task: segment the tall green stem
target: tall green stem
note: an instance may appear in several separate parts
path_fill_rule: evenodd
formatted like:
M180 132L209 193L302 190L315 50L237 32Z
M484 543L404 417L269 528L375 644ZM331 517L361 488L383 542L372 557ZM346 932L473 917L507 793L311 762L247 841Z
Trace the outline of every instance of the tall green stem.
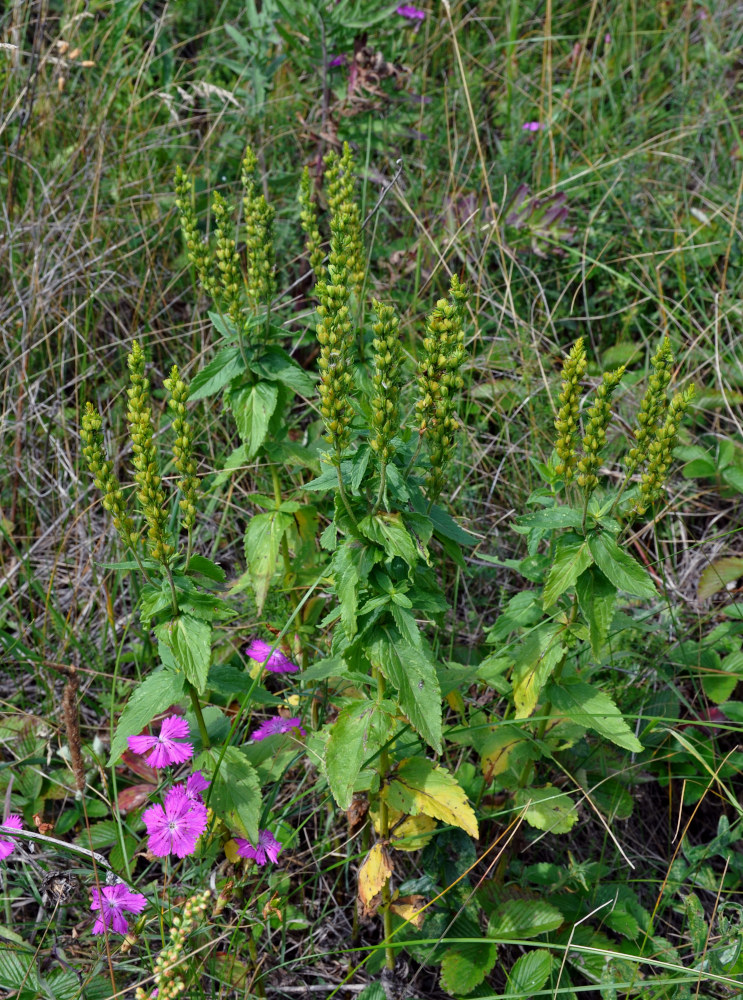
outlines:
M395 954L390 942L393 934L391 907L391 893L388 879L381 889L385 951L385 964L388 969L393 970L395 965ZM380 839L385 847L389 837L389 811L386 799L380 796ZM388 752L386 746L380 751L378 768L380 779L380 788L383 786L390 768L390 764ZM372 675L376 682L378 703L383 700L385 691L385 679L377 667L372 667Z

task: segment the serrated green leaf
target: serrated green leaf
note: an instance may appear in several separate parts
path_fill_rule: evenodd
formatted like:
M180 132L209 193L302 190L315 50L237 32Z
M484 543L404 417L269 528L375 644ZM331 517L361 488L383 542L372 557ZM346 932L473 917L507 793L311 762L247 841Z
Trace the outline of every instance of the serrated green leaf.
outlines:
M562 626L556 623L546 622L534 629L515 650L515 660L512 680L516 719L527 718L532 714L538 702L541 691L564 654L565 648L558 638L562 631Z
M425 650L406 642L397 634L390 633L387 637L377 640L372 646L370 653L372 663L380 669L387 680L397 688L399 705L414 729L437 752L441 753L442 723L441 694L435 665L428 657Z
M209 790L209 805L231 830L257 845L262 804L260 785L254 768L237 747L227 746L217 771L221 751L213 749L205 751L197 758L195 768L201 770L211 782Z
M462 829L474 838L478 838L477 820L464 790L450 773L441 766L425 758L417 757L404 760L400 763L394 775L385 788L383 794L394 809L412 815L424 814Z
M184 674L161 670L147 676L136 688L119 720L111 746L107 767L113 766L127 747L127 737L139 734L142 730L154 717L182 699L184 695Z
M226 578L226 574L222 567L211 560L201 555L196 554L190 557L186 570L187 572L201 575L221 584Z
M39 991L41 987L39 975L34 955L8 945L3 945L0 949L0 988L11 991L14 997L26 997L26 991L33 996L32 991Z
M508 975L508 992L515 997L531 997L543 988L551 972L553 961L551 954L546 950L535 949L521 956L513 966Z
M571 532L558 539L555 554L544 589L543 598L543 609L546 610L552 606L560 595L574 586L578 578L593 562L593 557L586 539Z
M279 381L294 391L306 397L312 396L315 391L315 385L312 379L286 351L276 345L272 345L266 348L266 353L254 361L251 366L253 371L270 380Z
M516 808L525 810L525 820L534 828L556 834L570 832L578 818L577 809L568 795L551 786L540 788L529 788L517 789L514 797Z
M51 992L53 1000L79 1000L80 996L80 980L77 973L71 969L63 969L57 968L50 971L46 976L46 982Z
M210 624L184 613L167 622L157 626L154 630L156 637L169 648L176 664L184 673L187 681L194 686L199 694L204 693L211 659L211 644L212 628Z
M530 938L557 929L565 921L562 913L552 905L540 899L513 898L503 901L498 907L495 913L491 915L488 926L488 935L497 940Z
M246 559L250 573L251 584L255 595L258 614L262 611L273 576L275 572L283 536L293 522L291 515L277 510L256 515L250 520L245 534L244 545Z
M722 470L721 475L725 483L734 489L739 493L743 494L743 469L737 466L731 466Z
M262 381L248 386L242 386L231 391L229 397L229 405L235 418L240 436L247 448L247 459L253 459L265 440L271 418L276 408L279 393L276 383Z
M616 588L597 567L592 566L579 577L576 583L576 592L580 608L588 624L591 647L594 656L598 658L604 645L613 616L617 593Z
M360 580L359 565L360 552L358 545L351 541L347 541L336 549L333 555L331 563L331 570L334 577L335 591L340 605L341 619L347 638L351 639L356 634L357 626L358 600L358 585Z
M550 701L555 709L583 727L592 729L619 746L636 753L642 752L643 747L624 719L618 707L608 695L580 680L571 678L558 684L550 684L545 693L546 698Z
M149 627L151 619L160 612L172 606L172 594L167 580L163 580L159 588L147 583L142 589L139 602L140 620L145 627Z
M618 589L634 596L646 599L658 598L657 591L648 573L639 563L617 544L613 537L606 532L589 534L589 545L595 561L601 571Z
M393 595L393 602L390 607L393 618L398 629L401 634L409 644L419 648L422 647L422 636L417 624L414 616L405 608L398 605L394 598L404 596L402 595Z
M237 347L226 347L221 350L211 362L195 375L190 384L189 399L195 401L208 397L216 393L230 382L239 374L245 370L245 365Z
M530 530L534 528L544 529L575 528L581 528L583 521L582 513L567 506L559 506L541 510L519 517L516 522L517 528Z
M359 531L366 537L383 548L388 557L399 556L411 567L415 565L418 560L417 549L411 536L404 525L400 513L380 513L364 517L358 524Z
M382 748L389 736L392 722L392 717L375 702L362 699L342 709L332 727L325 753L325 767L331 791L339 807L345 810L350 806L356 780L365 762Z
M104 820L99 822L91 824L88 829L82 831L74 838L76 843L82 846L96 851L116 844L119 840L119 830L117 822L113 820Z

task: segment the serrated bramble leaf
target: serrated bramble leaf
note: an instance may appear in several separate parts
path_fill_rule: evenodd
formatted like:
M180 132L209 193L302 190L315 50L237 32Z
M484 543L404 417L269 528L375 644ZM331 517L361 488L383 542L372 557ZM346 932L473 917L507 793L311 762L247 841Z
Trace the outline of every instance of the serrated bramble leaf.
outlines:
M559 539L550 571L544 588L543 599L543 609L548 610L560 596L575 585L578 578L593 562L593 557L586 539L572 532Z
M422 813L462 829L475 839L479 836L476 817L463 789L448 771L426 758L407 758L401 762L383 793L393 808L414 816Z
M564 917L558 909L543 900L522 898L505 900L490 918L488 926L488 935L498 940L531 938L556 929L564 922Z
M325 767L331 791L339 807L345 810L349 808L354 790L354 785L365 761L379 751L389 737L392 721L392 717L375 702L364 699L351 704L342 709L332 727L325 751Z
M566 833L571 830L578 818L578 814L575 805L568 795L551 786L540 788L525 788L517 790L514 797L517 808L525 810L524 817L527 822L536 829L553 833Z
M200 769L210 781L208 804L230 829L254 844L258 843L259 827L262 805L260 785L255 769L242 752L236 746L227 746L219 764L221 750L211 749L202 752L195 762L195 769Z
M435 665L429 658L424 648L411 645L396 633L389 633L385 638L377 640L371 647L370 655L373 664L379 667L386 679L397 688L399 705L412 726L427 743L437 752L441 752L442 726L441 693Z
M456 996L466 996L482 983L485 977L493 968L497 959L497 945L483 937L478 922L469 913L461 913L447 933L452 937L475 940L461 940L445 951L441 963L441 985L450 993Z
M532 950L518 959L508 975L508 992L515 997L528 997L533 996L544 987L551 972L553 960L549 952L544 950Z
M160 670L147 676L136 688L119 720L111 746L107 766L112 767L126 748L128 737L139 734L146 725L157 715L180 701L184 695L184 675L167 670Z
M555 709L583 727L592 729L619 746L636 753L642 752L643 747L624 719L618 707L608 695L584 682L577 679L569 679L557 684L550 684L545 694Z
M617 593L616 588L597 567L592 566L577 579L576 592L580 608L588 624L591 647L594 656L598 658L606 640L613 616Z
M652 599L658 597L656 589L647 571L636 560L620 547L608 532L599 532L589 535L589 545L595 561L602 573L619 589L639 598Z

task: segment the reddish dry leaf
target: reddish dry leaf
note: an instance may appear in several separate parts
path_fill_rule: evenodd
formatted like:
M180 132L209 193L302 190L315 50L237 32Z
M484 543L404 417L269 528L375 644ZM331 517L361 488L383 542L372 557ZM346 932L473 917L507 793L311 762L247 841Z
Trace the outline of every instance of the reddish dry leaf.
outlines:
M117 805L119 812L123 815L141 807L151 799L155 787L149 783L141 783L128 787L119 793L117 799Z
M146 764L142 756L135 754L128 750L126 750L122 753L121 758L124 764L139 777L149 782L153 785L157 785L157 770Z

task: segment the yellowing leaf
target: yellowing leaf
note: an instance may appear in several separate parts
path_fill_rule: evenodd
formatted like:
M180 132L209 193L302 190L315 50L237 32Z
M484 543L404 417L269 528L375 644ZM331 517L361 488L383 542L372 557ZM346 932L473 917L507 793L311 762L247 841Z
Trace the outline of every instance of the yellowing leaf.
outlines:
M442 767L424 758L409 758L401 762L393 778L383 792L391 807L414 816L422 813L463 829L474 838L478 838L477 820L464 791L451 774Z
M369 852L360 869L358 879L358 894L364 917L373 916L378 909L381 902L381 893L383 889L393 872L392 862L387 851L381 843L376 843Z
M230 839L225 843L224 848L225 855L232 864L236 864L242 859L238 852L238 845L234 839Z
M390 906L390 910L420 930L425 920L425 913L422 909L426 904L425 896L417 895L402 897Z
M568 795L551 786L541 788L530 788L518 789L515 794L515 803L518 808L526 807L525 818L528 823L535 828L553 833L568 833L579 817L575 805Z
M515 719L527 718L534 712L542 689L562 657L564 652L564 647L558 638L562 631L562 626L556 623L548 622L536 627L518 648L513 671L513 693L516 710Z
M507 769L511 752L516 746L524 740L524 736L514 726L501 726L487 737L481 751L481 766L486 783L490 783L494 777L501 774Z
M424 814L406 817L401 823L397 822L403 814L395 809L389 807L389 827L391 832L390 845L398 850L407 851L414 851L425 847L430 841L437 824L436 819ZM372 810L371 815L375 831L379 834L381 830L380 814L379 810Z

